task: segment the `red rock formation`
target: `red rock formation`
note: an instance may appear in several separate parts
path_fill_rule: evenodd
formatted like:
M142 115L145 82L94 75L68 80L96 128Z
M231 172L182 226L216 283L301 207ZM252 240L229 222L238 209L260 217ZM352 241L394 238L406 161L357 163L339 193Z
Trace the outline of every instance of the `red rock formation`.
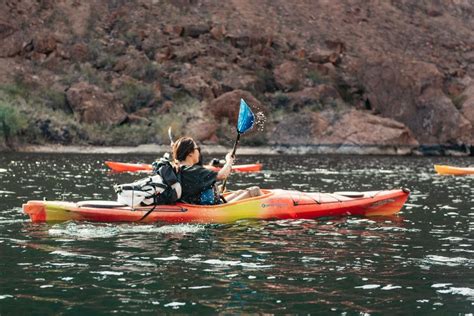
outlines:
M202 122L210 130L216 130L202 139L221 137L222 123L227 118L231 126L235 123L239 99L243 96L251 105L266 104L268 126L279 126L289 136L267 129L265 137L274 140L286 140L303 144L335 140L322 132L331 130L340 122L357 126L339 126L358 134L356 143L372 142L383 144L392 140L411 145L413 136L420 144L473 144L472 84L468 82L474 78L474 4L470 1L378 1L372 0L296 1L192 1L188 0L166 1L135 0L131 1L62 1L6 0L0 11L0 83L38 91L48 90L52 86L69 89L68 98L80 123L98 121L116 125L127 116L115 101L120 95L120 83L132 78L137 86L156 87L157 101L178 106L183 91L200 101L200 111L209 109L213 118ZM362 124L363 118L370 120L366 111L361 118L350 109L371 110L370 124ZM371 138L370 130L383 130L382 139ZM180 119L193 121L193 113L184 111ZM334 132L340 141L352 142L351 137ZM388 126L385 118L402 124L403 128ZM35 85L30 86L18 78L34 78ZM291 124L290 117L306 122L304 126ZM102 116L111 109L115 116L112 120ZM162 106L163 115L171 113L168 106ZM411 132L410 136L403 135L405 127ZM100 102L93 101L96 94Z
M240 99L243 98L252 109L254 112L261 111L265 111L265 109L259 101L250 93L246 91L240 90L234 90L234 91L225 93L219 97L210 102L209 110L213 115L218 123L219 122L226 118L230 124L230 125L235 126L238 118L239 110Z
M81 82L68 89L67 94L67 99L75 115L80 122L90 124L94 123L110 125L115 125L124 122L127 118L127 114L123 108L123 105L116 102L112 94L103 92L97 87L84 82Z
M470 136L468 132L471 128L471 123L465 119L447 96L443 93L443 76L434 64L381 57L383 58L374 58L362 63L359 69L360 79L364 84L370 105L376 112L404 123L413 131L421 143L427 144L468 142Z
M342 113L338 113L331 110L321 113L304 113L304 115L292 114L281 119L276 125L272 131L271 141L275 144L296 145L318 144L329 145L349 145L366 146L376 144L380 146L409 147L415 147L419 145L412 132L404 125L394 120L377 116L364 112L353 110Z
M303 80L302 75L302 71L296 62L286 61L275 68L274 73L275 79L278 86L281 90L286 91L292 91L299 90L302 80Z
M470 122L471 126L470 130L468 129L466 134L471 136L467 143L472 144L474 144L474 80L466 89L461 96L461 100L462 104L460 111L463 116Z

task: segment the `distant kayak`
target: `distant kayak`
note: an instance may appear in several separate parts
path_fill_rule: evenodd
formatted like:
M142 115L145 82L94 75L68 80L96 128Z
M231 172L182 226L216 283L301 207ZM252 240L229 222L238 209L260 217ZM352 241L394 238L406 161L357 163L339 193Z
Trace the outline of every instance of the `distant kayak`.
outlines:
M105 161L105 164L112 170L118 172L129 172L150 171L153 169L151 164L126 163L121 162L109 161ZM233 171L238 172L258 172L262 170L262 164L256 163L257 164L252 164L234 165L232 168ZM214 171L218 171L222 168L209 165L204 165L204 167Z
M172 205L161 205L132 208L114 201L86 201L76 202L54 201L29 201L23 205L23 211L30 216L32 222L49 222L73 220L78 221L103 222L147 222L190 223L224 223L233 222L244 219L258 219L262 220L281 219L308 219L331 216L371 216L392 215L400 211L409 196L409 190L405 189L362 192L308 193L296 191L280 190L262 190L263 195L242 200L218 205L198 205L179 203Z
M473 175L474 173L474 168L469 168L457 167L445 165L434 165L434 167L437 173L441 175Z

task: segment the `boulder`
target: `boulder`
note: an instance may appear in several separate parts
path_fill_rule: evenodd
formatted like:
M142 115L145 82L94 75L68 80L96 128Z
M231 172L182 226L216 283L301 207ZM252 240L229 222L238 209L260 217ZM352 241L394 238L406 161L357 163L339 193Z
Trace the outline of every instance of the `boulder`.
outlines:
M15 32L16 28L12 25L11 24L0 20L0 39L2 40L7 37L11 35Z
M322 84L315 87L308 88L304 88L303 90L288 93L288 96L295 98L321 100L321 101L328 100L340 99L341 97L335 88L333 86Z
M215 97L212 89L208 83L200 76L187 76L189 77L180 78L179 82L185 90L189 92L192 96L196 97L201 100L206 99L212 99Z
M129 48L127 54L122 56L118 57L114 65L113 66L113 70L132 77L138 79L150 82L155 80L158 75L157 69L149 60L145 55L139 52L133 48Z
M238 90L246 90L263 92L263 86L258 77L251 74L230 74L225 76L221 83L223 89L227 91Z
M471 125L461 114L448 97L443 93L443 76L434 64L386 56L378 58L372 58L359 64L359 82L363 83L368 101L375 112L404 123L414 134L420 143L428 145L467 142L470 138L469 132Z
M308 59L310 62L322 64L328 63L335 64L339 63L340 59L340 54L336 52L327 50L319 49L309 54Z
M226 35L226 39L228 39L233 46L239 49L243 49L252 48L257 46L261 48L271 46L274 41L273 36L264 34L260 36L257 32L250 33L252 32L245 32L238 30L240 31L228 32Z
M13 57L21 54L29 42L21 32L16 32L0 40L0 58Z
M198 57L202 55L205 51L202 45L195 43L180 47L180 49L175 51L175 52L172 56L174 57L177 62L188 63L193 63Z
M320 104L322 105L333 102L338 99L341 100L341 98L337 90L333 87L325 84L322 84L315 87L305 88L299 91L288 93L287 95L289 99L288 101L288 105L292 110L296 110L302 108L307 105L316 104Z
M162 114L169 113L173 107L174 106L173 102L168 100L168 101L163 102L163 103L159 109L157 110L157 114Z
M56 48L56 52L57 56L65 60L67 60L71 59L71 55L70 52L65 45L61 44L58 44Z
M398 148L414 148L419 145L412 133L405 125L394 120L373 115L367 112L352 110L342 113L336 113L331 110L324 112L315 112L293 113L279 120L272 130L269 136L270 142L274 144L297 145L305 145L309 144L318 145L331 145L338 146L342 145L357 146L390 146Z
M281 90L286 91L293 91L298 90L300 86L303 79L302 72L300 68L296 62L286 61L275 68L274 73L274 77L277 85Z
M283 117L275 122L273 128L269 129L268 139L270 144L279 145L304 145L317 144L321 143L321 139L317 138L324 134L324 133L331 123L323 117L319 112L307 112L291 113L287 114Z
M425 144L441 144L445 145L456 144L469 144L469 140L473 138L470 132L472 128L471 124L454 105L451 99L446 96L440 89L426 89L416 100L417 109L414 118L412 118L412 125L422 129L424 133L430 135L423 138Z
M176 57L175 53L174 55L174 50L172 46L166 46L155 53L154 58L156 62L162 63L166 61L170 60Z
M210 33L213 39L218 40L223 40L226 34L226 29L224 25L216 25L211 28Z
M331 63L326 63L322 64L314 64L309 66L308 69L309 71L314 72L318 74L327 78L331 78L335 79L337 76L337 71L335 66Z
M55 38L50 34L43 34L39 36L38 36L33 40L33 44L34 50L35 51L41 54L49 54L55 50L57 46L57 42Z
M29 54L29 58L33 61L39 64L41 64L46 60L47 56L46 54L41 53L34 51Z
M194 139L199 142L216 142L217 138L216 134L218 126L215 121L213 121L206 119L195 119L190 121L187 125L189 135L193 135Z
M470 122L471 126L469 134L470 134L470 141L467 143L472 146L474 145L474 83L471 84L471 85L467 87L465 91L462 94L463 102L460 110L463 116Z
M127 121L127 123L136 124L141 124L149 126L152 124L151 120L146 117L139 115L135 113L131 113L133 114L128 114Z
M237 123L240 105L240 99L243 98L249 106L250 106L254 113L261 111L265 112L266 110L262 105L250 92L242 90L235 90L223 94L209 103L209 110L213 115L218 123L224 119L228 119L229 124L234 125Z
M86 43L75 43L70 49L70 51L69 55L70 55L72 60L77 61L83 62L87 60L89 57L89 49Z
M184 31L182 35L191 37L196 38L204 34L209 33L210 29L210 26L205 24L202 24L198 25L189 25L184 27Z
M173 25L168 24L163 27L163 33L169 35L173 35L180 36L182 35L184 31L184 27L181 26Z
M376 116L364 111L351 110L347 112L334 124L325 133L323 140L328 143L337 144L344 144L364 146L369 145L405 147L416 147L420 144L414 137L412 132L403 124L392 119Z
M81 82L74 85L68 89L66 94L68 102L78 121L82 123L92 124L93 123L109 125L116 125L122 123L127 119L127 115L122 104L116 102L112 94L104 92L98 87L85 82Z

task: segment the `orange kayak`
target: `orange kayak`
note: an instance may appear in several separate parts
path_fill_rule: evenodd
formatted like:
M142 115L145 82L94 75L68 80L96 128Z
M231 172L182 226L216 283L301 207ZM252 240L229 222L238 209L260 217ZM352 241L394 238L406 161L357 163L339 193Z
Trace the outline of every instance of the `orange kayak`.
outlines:
M150 171L153 169L151 164L126 163L111 161L105 161L105 164L112 170L118 172L131 172L146 171ZM234 165L232 168L233 171L238 172L258 172L262 170L262 164L256 163L257 164L252 164ZM218 171L220 170L220 167L216 167L209 165L205 165L205 167L211 170Z
M245 219L269 220L274 219L311 219L319 217L338 216L369 216L392 215L400 211L409 196L409 189L396 189L394 190L359 192L311 193L283 190L262 190L263 195L242 200L218 205L196 205L180 203L172 205L163 205L139 207L134 209L114 201L87 201L77 202L53 201L29 201L23 205L23 211L30 216L32 222L48 222L73 220L78 221L105 222L147 222L190 223L227 223Z
M474 173L474 168L467 168L457 167L445 165L434 165L434 167L437 173L441 175L473 175Z

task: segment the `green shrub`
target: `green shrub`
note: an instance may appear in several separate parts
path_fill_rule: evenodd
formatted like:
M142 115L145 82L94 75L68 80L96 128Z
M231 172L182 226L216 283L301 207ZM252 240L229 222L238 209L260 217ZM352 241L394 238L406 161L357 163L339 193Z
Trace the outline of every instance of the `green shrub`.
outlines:
M17 80L13 83L0 85L0 91L11 97L19 97L28 98L30 95L30 91L29 87L20 80Z
M319 85L320 84L326 83L328 82L327 78L326 78L318 72L316 71L311 71L307 73L307 78L311 80L313 84Z
M173 95L172 99L173 105L169 110L169 112L159 114L157 113L148 118L152 120L152 125L155 130L157 141L165 144L169 143L167 130L171 125L174 138L177 138L189 134L187 127L192 120L200 118L204 115L201 108L201 104L199 100L191 96L186 91L178 90Z
M275 81L275 79L272 72L266 69L260 69L255 72L255 74L257 77L259 82L258 84L259 88L257 89L262 91L255 91L258 92L273 92L277 90L277 85Z
M141 39L138 33L137 33L134 31L130 30L124 33L122 39L128 44L137 47L141 47L142 43Z
M127 112L132 113L146 106L155 99L155 95L153 89L147 85L143 84L135 83L130 82L123 85L118 93L119 97L123 103Z
M365 88L362 83L350 84L340 77L338 77L335 82L335 86L343 100L345 102L348 104L355 105L361 98L365 93Z
M160 75L160 71L157 65L156 65L152 62L145 62L145 63L141 65L135 69L131 72L131 76L136 79L145 81L146 82L150 83L155 81L159 79Z
M235 129L232 129L230 124L228 118L224 117L218 123L216 134L219 140L218 142L220 145L227 146L232 146L236 136L235 135Z
M266 145L268 144L268 140L265 133L262 131L258 131L243 137L242 136L241 144L247 146L261 146Z
M16 135L26 126L26 122L21 116L15 108L14 108L5 101L1 100L0 103L0 136L4 138L7 143L12 137Z
M108 70L106 71L112 70L115 65L117 61L116 57L112 55L105 52L101 52L97 57L94 64L96 68L101 69Z
M134 146L145 143L150 143L155 141L156 132L154 128L143 124L125 124L117 126L112 126L108 127L95 124L86 126L89 137L91 143L97 145Z
M280 109L285 108L289 105L290 99L286 94L279 92L278 91L275 95L275 96L272 103L276 109Z
M330 105L329 107L332 107L332 103L323 103L319 101L313 100L315 101L306 102L302 108L306 109L312 112L319 112L328 107L328 106L326 105Z
M467 97L466 95L460 94L459 95L451 97L451 100L455 107L459 110L461 109L464 102L466 101Z
M96 85L106 90L110 89L110 84L105 81L101 76L99 71L90 64L74 64L74 72L65 73L60 81L63 85L70 86L74 84L81 81L85 81L91 84Z
M44 89L40 91L39 90L38 97L42 103L48 107L54 110L61 110L70 113L71 111L69 107L67 105L66 99L66 95L63 91L59 91L51 89Z

